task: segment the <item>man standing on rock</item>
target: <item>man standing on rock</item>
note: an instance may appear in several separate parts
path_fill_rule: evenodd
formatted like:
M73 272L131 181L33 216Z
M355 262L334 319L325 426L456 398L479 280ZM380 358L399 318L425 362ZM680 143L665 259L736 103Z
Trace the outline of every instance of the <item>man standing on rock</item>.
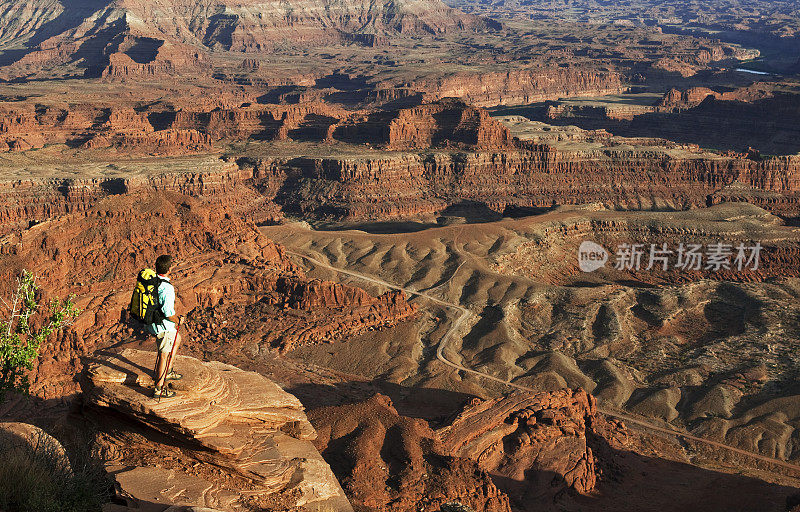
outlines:
M174 286L170 283L169 273L172 266L172 257L168 255L162 255L157 258L155 268L160 280L157 290L159 319L147 325L147 330L157 337L158 354L154 374L155 387L153 396L168 398L175 396L175 391L165 388L167 380L180 380L183 376L173 370L174 357L170 359L170 354L174 355L180 346L181 338L177 331L177 326L183 321L183 317L179 318L175 311L175 302L176 296ZM168 360L171 367L167 368Z

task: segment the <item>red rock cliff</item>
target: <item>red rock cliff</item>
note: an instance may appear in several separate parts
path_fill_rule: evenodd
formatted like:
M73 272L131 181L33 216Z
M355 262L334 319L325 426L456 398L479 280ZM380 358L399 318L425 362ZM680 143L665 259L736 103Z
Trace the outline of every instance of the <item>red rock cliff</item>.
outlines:
M457 97L475 106L486 107L501 105L520 105L572 96L612 94L623 91L622 78L619 73L575 68L546 68L519 69L481 73L457 73L436 78L426 78L419 81L404 84L404 86L424 93L427 102L447 97Z
M613 208L652 208L666 205L680 209L728 200L744 200L789 217L800 214L800 157L782 157L754 160L740 156L721 156L710 154L676 154L657 149L613 147L588 150L560 150L546 144L522 143L519 149L429 153L424 155L408 152L401 152L337 158L297 158L294 162L300 194L282 200L284 208L301 213L357 219L397 217L439 212L448 206L467 201L482 204L499 213L509 206L538 207L599 202ZM732 192L734 183L747 185L738 193ZM259 165L265 168L281 164L264 160Z
M507 128L491 118L485 110L468 106L461 102L448 99L439 102L401 110L388 124L387 147L392 149L425 148L443 145L467 145L475 147L504 147L510 144L512 138Z

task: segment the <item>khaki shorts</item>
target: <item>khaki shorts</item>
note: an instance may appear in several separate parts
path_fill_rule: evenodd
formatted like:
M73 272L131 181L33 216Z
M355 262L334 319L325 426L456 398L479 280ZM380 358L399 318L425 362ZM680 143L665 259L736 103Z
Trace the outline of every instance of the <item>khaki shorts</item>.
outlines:
M158 351L164 353L171 352L174 345L175 340L177 336L177 331L173 330L169 330L161 333L157 335L157 341Z

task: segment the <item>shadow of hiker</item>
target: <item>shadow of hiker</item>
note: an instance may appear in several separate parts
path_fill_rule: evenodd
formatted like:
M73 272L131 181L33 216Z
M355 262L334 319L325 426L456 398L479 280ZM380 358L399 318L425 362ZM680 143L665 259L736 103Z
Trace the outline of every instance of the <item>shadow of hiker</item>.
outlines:
M145 367L132 361L118 353L104 349L96 351L93 355L83 357L82 360L83 365L93 364L105 367L124 374L123 384L138 393L149 398L151 397L150 393L152 388L147 384L148 380L152 381L153 369ZM119 360L119 364L112 363L108 358ZM153 351L153 361L155 362L155 353Z

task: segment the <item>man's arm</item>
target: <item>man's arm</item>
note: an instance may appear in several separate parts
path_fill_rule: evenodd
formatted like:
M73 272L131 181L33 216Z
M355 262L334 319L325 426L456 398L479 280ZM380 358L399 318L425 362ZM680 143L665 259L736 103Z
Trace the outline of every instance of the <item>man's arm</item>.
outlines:
M184 317L182 316L178 317L180 316L176 314L169 317L166 317L166 320L168 320L172 322L177 325L178 323L183 321Z
M164 287L164 296L162 299L162 313L165 319L177 325L178 323L183 321L184 317L177 315L175 308L176 294L173 284L168 287Z

